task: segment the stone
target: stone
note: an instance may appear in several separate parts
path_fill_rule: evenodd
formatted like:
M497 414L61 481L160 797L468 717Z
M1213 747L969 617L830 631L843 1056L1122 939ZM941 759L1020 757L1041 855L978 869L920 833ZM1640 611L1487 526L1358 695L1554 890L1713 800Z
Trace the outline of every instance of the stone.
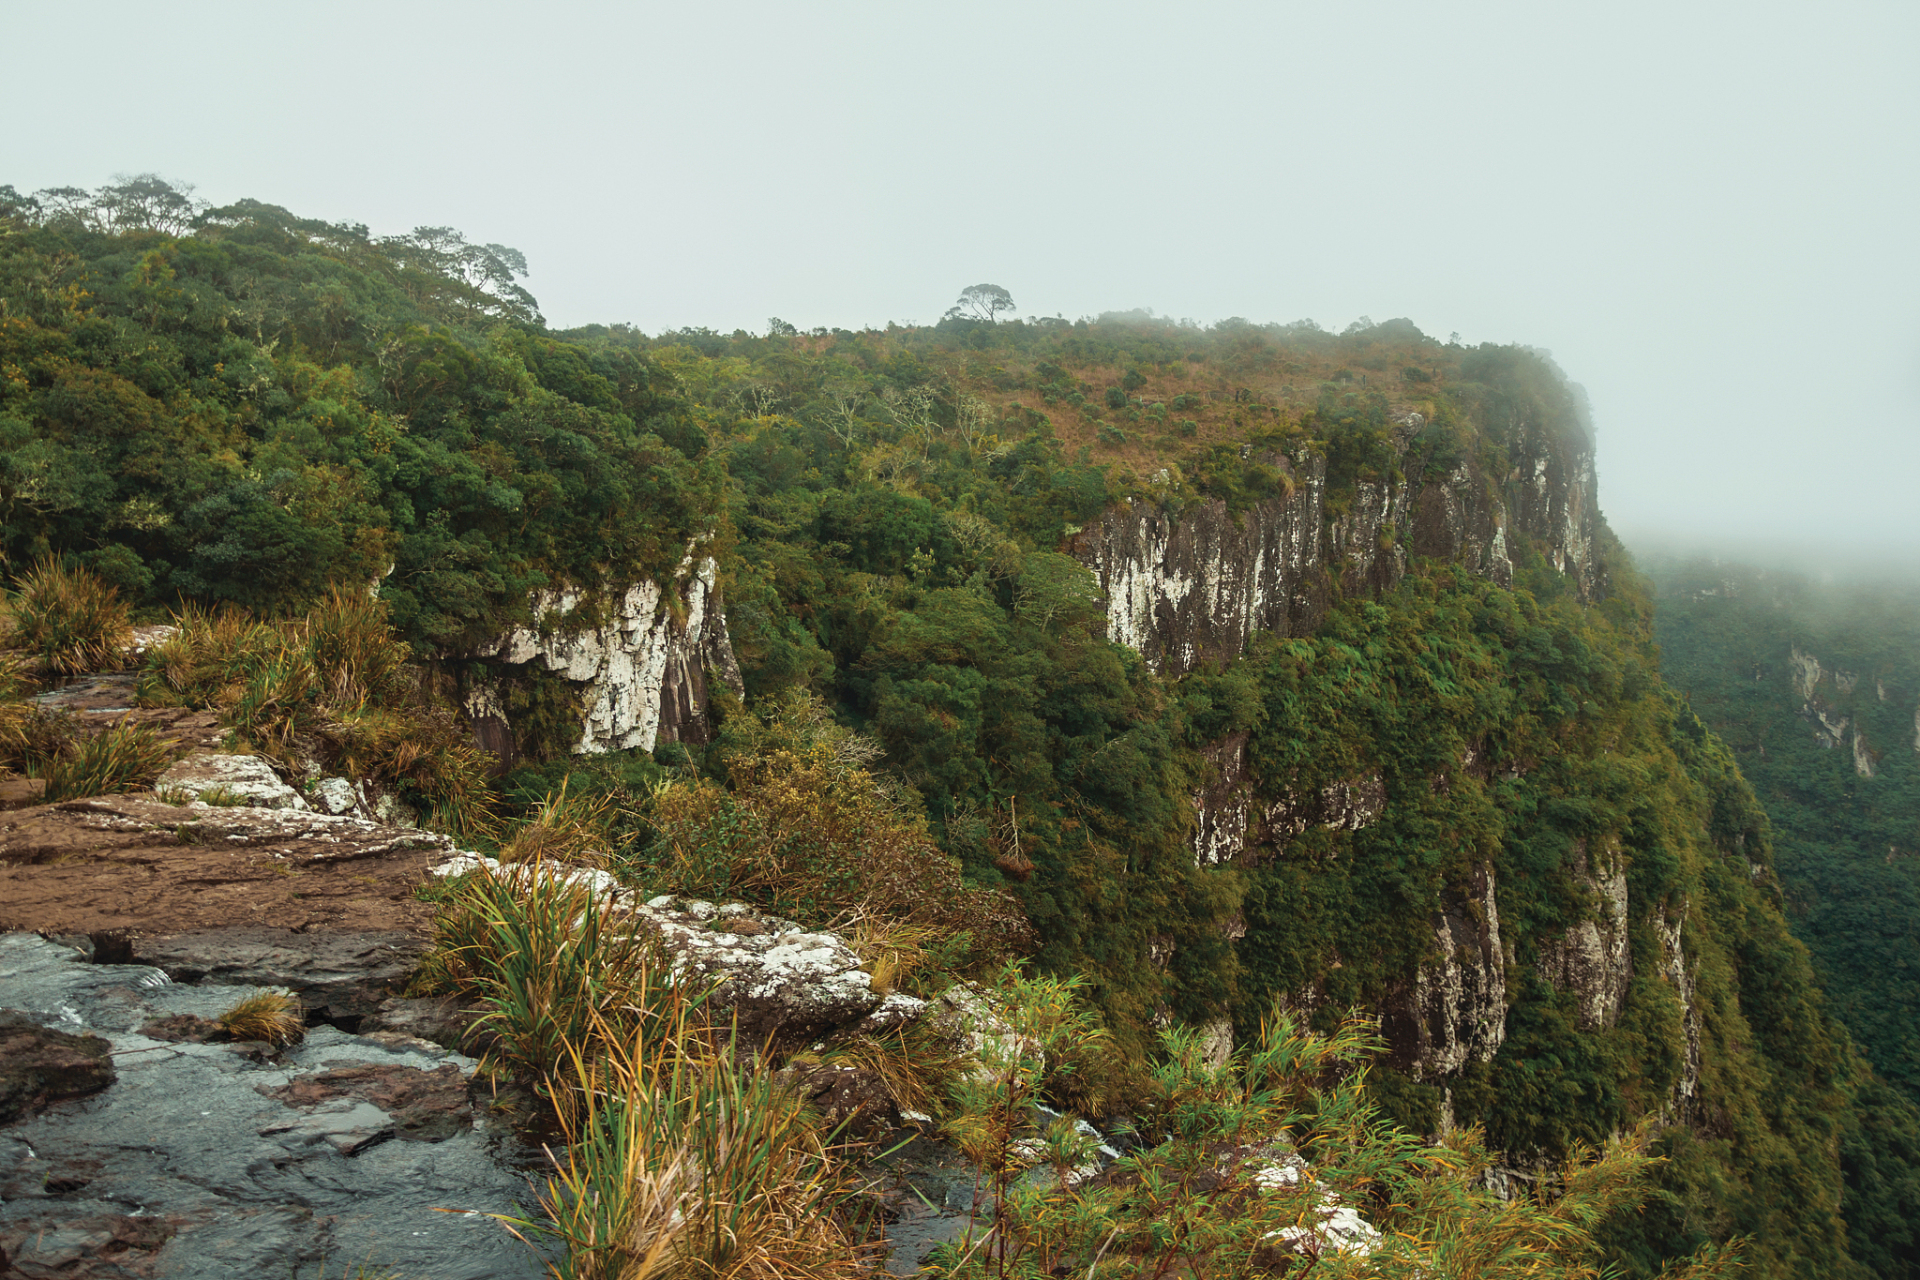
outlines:
M1506 478L1485 475L1469 460L1443 476L1428 476L1415 427L1405 424L1390 438L1391 472L1410 479L1357 483L1341 513L1327 511L1325 461L1317 456L1244 455L1276 472L1278 493L1235 512L1220 500L1196 504L1172 516L1157 502L1142 499L1118 504L1073 538L1070 549L1094 574L1106 599L1109 638L1140 652L1154 670L1181 675L1204 662L1226 662L1239 655L1257 630L1295 636L1311 632L1327 614L1334 578L1346 593L1384 591L1399 583L1412 556L1450 559L1505 586L1512 582L1508 530L1524 533L1585 600L1604 586L1605 572L1592 549L1598 510L1591 438L1577 429L1558 439L1536 433L1513 444L1516 467Z
M269 762L258 756L199 752L186 757L169 767L155 783L156 794L173 799L198 800L211 795L218 804L270 809L306 810L309 806L297 791L282 781Z
M307 799L312 808L320 812L333 815L343 815L357 812L361 806L361 798L358 789L347 779L339 777L324 777L313 783L309 788Z
M274 928L232 928L132 939L127 960L161 969L175 982L262 986L284 989L299 997L309 1021L323 1021L352 1030L381 1007L411 976L430 944L420 935L400 931L299 933Z
M0 1248L21 1274L76 1280L147 1276L200 1280L261 1276L334 1280L364 1261L369 1271L450 1280L535 1280L546 1273L541 1254L516 1241L486 1213L513 1213L530 1199L525 1173L543 1158L508 1131L483 1128L468 1099L473 1060L429 1046L395 1045L321 1026L278 1060L254 1061L223 1045L158 1040L138 1029L151 1024L210 1018L251 990L243 987L178 985L148 967L84 962L80 953L29 934L0 935L0 988L31 1017L109 1040L120 1078L102 1094L0 1128Z
M1590 859L1587 839L1576 840L1572 874L1590 895L1591 915L1541 945L1538 971L1553 987L1574 993L1580 1028L1589 1031L1616 1025L1632 978L1628 922L1628 889L1626 869L1616 849L1604 845Z
M0 778L0 810L9 810L30 807L41 803L47 787L47 780L43 778L20 778Z
M363 1032L398 1034L456 1050L463 1048L468 1030L484 1011L479 1008L463 1004L454 996L422 997L396 997L385 999L361 1026Z
M0 1124L9 1124L45 1108L48 1104L97 1093L114 1082L116 1074L109 1043L100 1037L45 1027L18 1010L0 1009Z
M758 928L751 934L711 928L707 922L722 913L708 903L704 912L649 904L633 908L633 921L658 937L669 959L675 981L711 990L707 1007L736 1019L741 1036L749 1042L790 1046L858 1025L884 1003L857 955L836 935L805 931L792 922L730 904L724 915L730 920L750 919Z
M277 926L284 934L332 931L430 933L431 907L413 896L432 864L453 856L452 842L443 836L306 811L168 804L147 793L86 798L0 814L0 928L105 938L181 934L221 928Z
M1456 1072L1471 1062L1490 1062L1504 1041L1506 1006L1505 955L1500 934L1496 878L1491 863L1476 866L1467 887L1442 890L1442 909L1433 920L1437 958L1420 967L1383 1010L1382 1032L1390 1047L1389 1064L1421 1080Z

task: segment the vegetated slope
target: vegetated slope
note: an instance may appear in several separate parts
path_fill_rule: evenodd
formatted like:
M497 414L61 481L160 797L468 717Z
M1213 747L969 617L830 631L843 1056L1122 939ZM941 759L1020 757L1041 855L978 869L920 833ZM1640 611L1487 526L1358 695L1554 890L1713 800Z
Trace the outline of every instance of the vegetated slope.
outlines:
M528 616L527 591L556 582L591 588L671 573L696 538L722 554L730 626L751 703L809 689L886 746L885 769L974 883L1016 893L1050 969L1085 973L1125 1057L1139 1058L1164 1017L1251 1030L1277 995L1331 1027L1349 1003L1384 1011L1401 1050L1378 1084L1390 1113L1417 1127L1481 1121L1522 1170L1646 1115L1668 1116L1670 1202L1614 1229L1621 1258L1640 1272L1701 1240L1749 1232L1761 1274L1860 1274L1846 1252L1897 1212L1897 1153L1876 1149L1842 1216L1841 1136L1859 1132L1872 1083L1827 1015L1768 883L1765 823L1726 751L1664 689L1652 658L1645 592L1603 533L1587 596L1515 533L1512 588L1415 556L1398 587L1319 567L1315 634L1258 637L1247 655L1169 679L1105 633L1099 596L1070 541L1127 498L1180 514L1216 499L1234 520L1296 483L1281 457L1322 468L1329 525L1404 465L1506 482L1526 431L1584 432L1584 404L1547 360L1522 348L1443 346L1401 320L1330 335L1310 325L1191 327L1132 317L756 335L545 329L514 280L514 254L435 230L386 241L254 203L198 212L151 182L7 200L0 246L0 496L9 569L42 552L81 559L152 607L187 597L290 609L334 581L381 581L399 627L424 653L445 652ZM1196 863L1194 799L1221 782L1222 744L1239 741L1265 827L1225 865ZM1566 940L1587 925L1609 935L1598 975L1575 975ZM726 723L710 750L664 747L661 759L725 776ZM1596 884L1624 876L1630 912L1614 920ZM634 755L598 771L644 776L661 765ZM570 765L508 779L527 795Z
M1656 621L1664 675L1732 750L1770 817L1778 870L1794 933L1809 946L1831 1006L1876 1071L1905 1097L1879 1099L1879 1123L1896 1127L1909 1150L1920 1144L1920 1132L1905 1104L1920 1100L1920 728L1920 589L1897 581L1820 582L1807 575L1732 563L1671 557L1653 562L1659 593ZM1850 1160L1865 1160L1854 1137L1845 1151ZM1910 1253L1913 1239L1903 1226L1895 1233Z

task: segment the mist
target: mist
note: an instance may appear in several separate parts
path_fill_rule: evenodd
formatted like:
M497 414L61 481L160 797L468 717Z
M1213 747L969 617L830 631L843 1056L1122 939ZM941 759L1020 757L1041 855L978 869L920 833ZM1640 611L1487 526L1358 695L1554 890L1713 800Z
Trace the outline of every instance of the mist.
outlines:
M1572 12L1521 4L1312 6L978 5L955 11L896 6L378 5L345 2L316 11L185 3L157 25L146 7L15 5L7 20L15 58L0 97L12 127L0 147L0 179L24 191L155 171L218 203L249 197L387 233L440 224L524 251L548 323L763 330L772 315L808 329L935 321L971 281L1003 284L1028 317L1150 308L1162 316L1346 325L1359 316L1407 316L1429 334L1542 347L1590 394L1605 511L1630 545L1791 554L1817 561L1899 558L1920 536L1920 326L1915 215L1920 10L1890 3L1790 6L1626 4Z

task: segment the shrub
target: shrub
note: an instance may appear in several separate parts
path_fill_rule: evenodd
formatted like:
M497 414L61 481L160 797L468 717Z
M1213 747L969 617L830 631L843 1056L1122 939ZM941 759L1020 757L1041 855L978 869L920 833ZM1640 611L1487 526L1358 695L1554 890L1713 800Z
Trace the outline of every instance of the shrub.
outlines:
M246 996L218 1017L216 1023L236 1040L265 1042L276 1047L299 1043L304 1037L304 1023L299 1002L290 992L264 988Z
M130 610L115 588L87 570L67 567L51 557L40 559L17 581L5 643L35 653L58 675L77 675L116 666L132 640Z
M1105 403L1108 408L1116 410L1127 408L1128 398L1125 390L1119 387L1109 387L1105 394Z
M965 939L966 964L991 965L1031 947L1032 930L1009 895L965 884L959 863L935 846L923 821L902 811L864 766L878 754L878 745L836 727L819 702L797 694L755 729L737 729L727 764L731 791L709 780L671 782L656 793L653 814L657 834L635 871L660 890L719 900L737 897L820 927L861 916L921 925L934 936Z
M559 786L539 802L502 845L497 858L502 863L552 862L579 866L602 867L608 863L613 840L613 813L619 798L615 792L569 791L573 778L567 774Z
M54 756L46 769L47 786L44 797L46 802L138 790L151 785L173 759L175 744L152 729L123 721L91 736L76 735L68 739L60 753Z
M597 899L590 889L529 867L469 873L450 889L436 918L437 945L424 964L416 987L450 989L478 998L486 1010L471 1032L492 1042L486 1056L490 1067L541 1083L565 1063L568 1044L585 1044L595 1028L622 1025L631 1018L651 1016L668 994L653 974L661 968L654 944L613 919L611 905Z
M149 652L138 694L141 704L215 707L235 734L291 768L306 756L318 756L342 773L408 792L421 799L436 824L460 836L487 836L494 828L487 755L472 745L451 713L426 699L410 667L411 650L391 633L384 604L362 593L335 588L302 618L263 622L234 607L211 610L189 605L175 615L176 633Z

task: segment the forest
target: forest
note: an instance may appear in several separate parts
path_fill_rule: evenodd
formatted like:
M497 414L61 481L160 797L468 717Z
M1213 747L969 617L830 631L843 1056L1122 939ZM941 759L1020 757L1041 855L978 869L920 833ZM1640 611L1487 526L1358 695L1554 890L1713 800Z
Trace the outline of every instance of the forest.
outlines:
M1523 1174L1649 1123L1659 1195L1599 1233L1621 1275L1648 1276L1705 1244L1741 1238L1755 1275L1911 1277L1920 1258L1920 1116L1909 976L1860 924L1881 899L1910 900L1913 654L1871 654L1748 615L1752 593L1669 608L1602 527L1594 587L1584 592L1521 532L1510 533L1511 586L1420 555L1387 585L1324 569L1325 617L1301 634L1261 633L1239 657L1170 676L1109 636L1100 589L1072 542L1118 503L1152 504L1172 521L1216 501L1235 519L1292 491L1307 459L1324 468L1326 520L1340 521L1365 494L1469 470L1503 492L1529 431L1590 440L1585 396L1539 351L1439 342L1407 323L1190 325L1136 312L1073 320L953 312L935 325L850 331L769 321L765 333L547 326L515 252L436 227L388 237L249 201L212 209L154 179L88 191L0 192L0 572L57 562L97 574L150 622L191 604L288 619L340 588L376 588L396 636L424 667L456 670L478 643L536 618L533 593L562 585L596 596L673 575L696 543L714 556L745 697L716 692L713 741L573 758L550 733L492 787L470 837L493 849L555 793L599 798L627 869L644 880L757 805L792 725L813 716L874 746L870 775L824 768L778 775L836 815L848 845L781 856L839 868L876 829L918 832L943 858L945 960L960 969L1024 955L1035 973L1078 978L1114 1043L1110 1073L1080 1080L1081 1101L1120 1110L1167 1026L1229 1024L1249 1044L1276 1007L1331 1036L1352 1008L1392 1014L1434 952L1436 916L1470 917L1497 880L1503 1040L1437 1076L1390 1054L1367 1077L1372 1103L1417 1135L1473 1126ZM1216 782L1223 741L1244 742L1248 794L1271 812L1366 781L1382 802L1365 824L1304 820L1219 866L1196 860L1194 796ZM1787 643L1886 688L1885 710L1847 686L1881 767L1864 779L1847 749L1822 751L1778 684L1736 684L1750 658L1785 680ZM1592 885L1605 858L1636 908L1619 926L1626 978L1603 1018L1555 973L1558 941L1605 914ZM831 917L832 877L761 891L788 915Z

